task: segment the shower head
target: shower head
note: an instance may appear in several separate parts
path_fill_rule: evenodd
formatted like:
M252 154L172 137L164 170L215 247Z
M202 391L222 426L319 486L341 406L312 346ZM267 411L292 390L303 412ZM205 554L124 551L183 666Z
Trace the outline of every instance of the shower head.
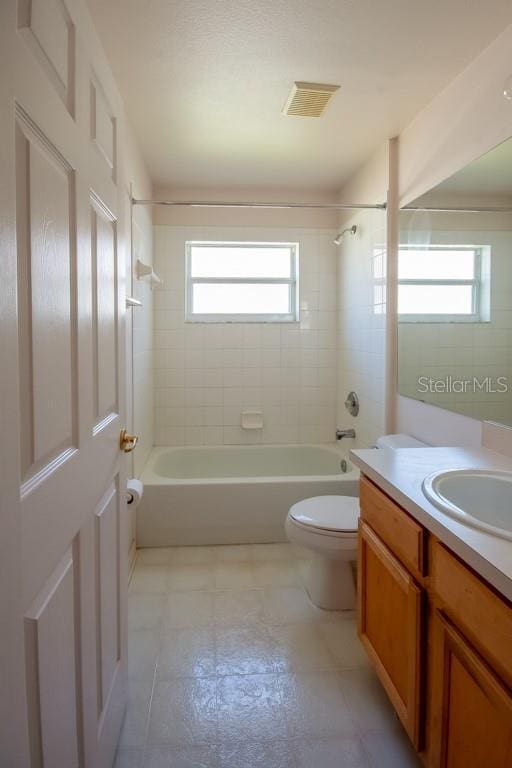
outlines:
M337 245L339 246L341 244L344 234L349 233L352 235L355 235L357 231L357 227L358 226L354 225L352 227L344 229L342 232L337 235L333 242Z

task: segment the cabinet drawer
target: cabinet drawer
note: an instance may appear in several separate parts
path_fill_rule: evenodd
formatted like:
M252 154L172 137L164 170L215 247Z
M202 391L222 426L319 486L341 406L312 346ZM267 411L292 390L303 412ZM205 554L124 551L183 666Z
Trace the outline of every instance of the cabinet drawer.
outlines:
M460 628L500 675L512 686L512 606L503 598L497 595L486 584L439 542L434 541L432 545L432 580L431 585L436 602L441 610Z
M382 539L403 564L415 575L424 576L426 572L426 531L402 509L370 481L366 477L361 477L360 484L360 502L361 516Z

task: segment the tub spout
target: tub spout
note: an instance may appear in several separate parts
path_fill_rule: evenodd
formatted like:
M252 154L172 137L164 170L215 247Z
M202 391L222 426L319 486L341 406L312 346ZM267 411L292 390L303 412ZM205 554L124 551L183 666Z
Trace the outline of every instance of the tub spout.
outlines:
M356 433L354 429L344 429L346 430L337 429L335 434L336 440L341 440L344 438L354 438L356 437Z

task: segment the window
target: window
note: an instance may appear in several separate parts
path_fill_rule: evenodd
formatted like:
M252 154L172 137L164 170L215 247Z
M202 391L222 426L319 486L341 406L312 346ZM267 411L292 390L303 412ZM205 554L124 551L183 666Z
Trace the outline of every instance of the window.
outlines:
M488 306L489 286L488 271L489 247L432 245L427 248L400 246L398 264L398 310L401 322L480 322L488 319Z
M200 322L293 322L298 320L298 243L186 242L186 320Z

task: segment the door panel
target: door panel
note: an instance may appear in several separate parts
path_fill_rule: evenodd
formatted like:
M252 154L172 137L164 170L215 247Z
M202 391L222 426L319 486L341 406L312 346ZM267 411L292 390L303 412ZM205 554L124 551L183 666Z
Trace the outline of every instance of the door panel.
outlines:
M75 39L75 27L62 0L19 0L18 7L18 30L24 38L43 69L64 103L73 116L74 112Z
M77 369L75 254L75 196L73 171L65 159L19 106L16 117L17 238L18 247L19 345L21 425L21 475L23 484L22 493L33 488L39 474L44 475L55 461L77 444Z
M93 367L94 383L94 431L100 428L105 419L118 411L117 393L118 389L118 352L117 301L118 287L117 278L116 227L115 217L96 195L91 195L92 220L91 225L92 256L93 336L94 363Z
M27 698L29 706L28 719L32 766L60 766L79 767L82 748L79 718L81 714L80 689L80 666L77 654L80 635L80 614L77 602L80 593L79 576L75 561L77 545L70 548L56 568L25 616L25 635L27 670Z
M96 594L97 634L98 696L98 720L100 720L114 683L121 657L121 627L119 569L119 496L116 482L108 491L101 503L96 514Z
M421 653L423 628L422 593L412 578L370 527L360 521L358 568L358 630L360 638L375 666L377 673L414 745L419 749L422 741L420 709L422 693Z
M93 77L90 84L91 112L91 138L101 157L105 164L105 169L111 176L114 181L116 180L116 151L117 139L116 120L105 96L102 88L97 79Z
M431 742L429 752L429 765L439 768L508 768L512 763L512 693L504 685L457 629L437 609L433 614L431 635L432 639L431 695L430 699L431 731Z

